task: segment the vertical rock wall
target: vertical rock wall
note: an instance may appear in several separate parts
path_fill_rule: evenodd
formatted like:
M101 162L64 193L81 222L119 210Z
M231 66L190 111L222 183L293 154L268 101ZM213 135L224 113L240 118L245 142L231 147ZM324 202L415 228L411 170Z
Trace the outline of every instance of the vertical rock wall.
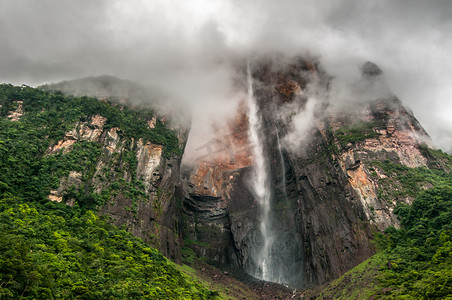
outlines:
M278 242L282 265L295 281L282 281L295 286L305 286L321 284L337 277L376 252L371 243L373 229L382 230L388 226L398 224L393 212L394 203L390 203L378 197L378 180L371 176L370 164L373 160L382 161L387 159L411 167L423 166L427 163L419 148L429 137L415 119L396 98L377 99L373 102L362 103L346 110L333 110L326 101L314 112L315 123L309 130L307 139L296 148L288 147L281 141L292 129L293 118L297 111L304 111L308 101L307 86L315 87L327 95L330 78L313 62L301 59L296 59L290 62L260 61L254 65L255 93L263 120L264 151L270 165L273 208L273 225L279 233ZM247 151L242 164L227 156L205 157L187 173L191 192L185 197L184 206L189 231L187 236L200 242L195 248L198 254L214 260L244 268L253 254L253 244L257 242L257 207L251 194L248 181L253 159ZM243 132L247 132L246 115L231 121L230 128L240 128L242 139L232 140L232 144L246 149L249 142ZM350 143L343 143L344 128L355 128L358 121L366 124L363 139L355 139ZM366 71L363 78L370 81L382 73ZM202 232L210 228L217 228L209 234ZM221 133L217 138L222 139L230 133Z

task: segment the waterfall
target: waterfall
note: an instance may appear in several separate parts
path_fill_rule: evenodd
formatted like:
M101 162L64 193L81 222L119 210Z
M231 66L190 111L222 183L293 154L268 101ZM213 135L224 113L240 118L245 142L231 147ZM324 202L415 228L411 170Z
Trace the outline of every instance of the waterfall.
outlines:
M285 165L282 148L277 130L276 137L278 145L279 157L281 161L282 185L283 201L275 201L283 206L272 205L273 184L271 175L271 165L267 163L267 152L271 152L271 148L264 151L268 141L264 136L262 117L254 95L253 82L249 61L247 65L248 103L249 134L254 166L250 180L252 193L258 206L257 225L250 236L247 259L244 264L246 272L257 278L273 282L282 283L297 287L302 286L302 279L303 249L301 237L297 231L295 211L293 204L288 197L286 189Z
M286 179L286 172L285 163L282 151L282 147L280 143L280 140L278 131L276 128L276 135L280 160L282 176L282 187L284 198L285 199L287 199Z
M274 235L271 229L270 211L271 201L271 193L268 172L268 166L265 159L262 139L261 136L261 119L258 113L258 107L254 96L253 87L253 81L249 61L247 67L248 96L249 116L249 123L250 141L252 146L254 161L254 172L252 180L254 195L259 206L259 216L258 221L262 241L259 242L260 248L256 251L257 258L255 258L257 266L255 270L251 270L253 276L269 281L273 281L271 267L274 265L272 261L271 250L274 240Z

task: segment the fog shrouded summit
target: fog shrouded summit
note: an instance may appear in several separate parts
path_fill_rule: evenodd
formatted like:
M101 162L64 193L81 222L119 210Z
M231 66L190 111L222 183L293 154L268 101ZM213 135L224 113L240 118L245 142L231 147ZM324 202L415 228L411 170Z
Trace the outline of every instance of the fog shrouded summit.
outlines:
M411 108L432 137L435 144L447 151L452 150L452 101L452 59L452 41L449 37L452 27L452 2L445 0L427 1L358 1L354 0L328 1L223 1L198 0L179 2L158 0L129 2L117 0L75 1L60 1L2 0L0 6L0 82L35 85L88 76L106 74L140 82L165 94L168 102L191 113L194 122L188 149L198 138L210 133L212 122L219 126L224 122L217 112L226 118L234 113L237 102L245 96L237 92L235 83L237 64L243 63L243 59L251 54L280 53L288 56L307 53L318 56L326 71L345 85L359 75L359 65L368 60L375 62L384 70L388 83L397 95Z

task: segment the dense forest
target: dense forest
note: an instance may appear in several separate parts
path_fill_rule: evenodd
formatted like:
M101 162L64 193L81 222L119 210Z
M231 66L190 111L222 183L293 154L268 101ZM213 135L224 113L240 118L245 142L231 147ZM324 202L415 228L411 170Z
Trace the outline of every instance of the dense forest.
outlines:
M123 135L137 139L142 138L164 146L165 155L182 155L175 133L159 120L151 130L146 123L154 114L148 109L134 109L92 98L66 96L59 92L42 90L24 86L0 85L0 294L1 299L172 299L180 298L195 299L215 298L217 294L208 290L178 270L175 265L158 252L124 230L108 224L108 217L98 217L95 209L110 197L109 192L98 194L91 191L73 191L76 202L73 207L48 200L49 191L58 187L60 179L73 170L91 169L101 148L97 143L84 141L75 145L70 151L49 155L47 149L58 141L77 122L87 120L94 115L101 114L107 117L106 127L119 127ZM132 184L140 184L137 180L132 180Z

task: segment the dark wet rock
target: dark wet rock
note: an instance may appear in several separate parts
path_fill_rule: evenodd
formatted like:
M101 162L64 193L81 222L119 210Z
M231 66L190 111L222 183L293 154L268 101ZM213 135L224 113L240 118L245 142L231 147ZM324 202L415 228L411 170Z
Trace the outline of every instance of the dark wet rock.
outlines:
M366 77L375 77L380 75L383 73L382 71L376 64L369 61L367 61L362 67L362 74Z

